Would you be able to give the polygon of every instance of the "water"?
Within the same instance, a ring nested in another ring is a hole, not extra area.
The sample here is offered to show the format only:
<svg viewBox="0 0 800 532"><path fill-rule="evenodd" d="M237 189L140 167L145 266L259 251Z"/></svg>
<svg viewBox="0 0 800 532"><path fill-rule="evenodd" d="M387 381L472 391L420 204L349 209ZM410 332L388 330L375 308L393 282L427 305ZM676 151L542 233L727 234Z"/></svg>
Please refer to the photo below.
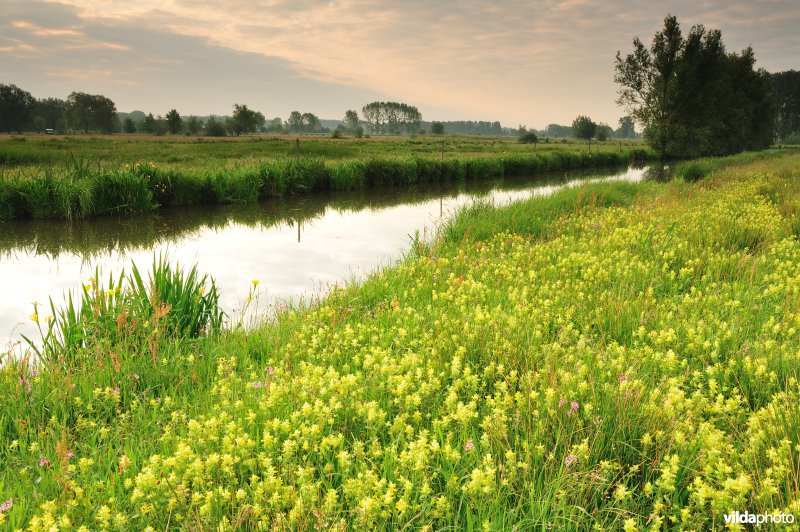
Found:
<svg viewBox="0 0 800 532"><path fill-rule="evenodd" d="M330 286L358 278L400 257L417 231L428 236L455 210L479 197L502 204L536 195L547 195L564 186L574 186L588 179L641 181L661 172L653 168L630 169L615 172L565 175L544 181L516 180L406 188L397 188L307 196L247 205L209 206L164 210L157 213L117 219L103 218L80 222L23 220L0 224L0 348L0 354L20 345L21 334L38 339L37 327L30 319L34 300L45 306L39 308L42 319L49 314L49 296L58 304L69 290L76 290L100 267L103 279L130 267L131 260L146 272L155 254L164 253L185 267L197 263L199 271L214 277L221 294L221 303L225 311L236 318L255 278L259 283L259 305L265 309L276 302L322 294Z"/></svg>

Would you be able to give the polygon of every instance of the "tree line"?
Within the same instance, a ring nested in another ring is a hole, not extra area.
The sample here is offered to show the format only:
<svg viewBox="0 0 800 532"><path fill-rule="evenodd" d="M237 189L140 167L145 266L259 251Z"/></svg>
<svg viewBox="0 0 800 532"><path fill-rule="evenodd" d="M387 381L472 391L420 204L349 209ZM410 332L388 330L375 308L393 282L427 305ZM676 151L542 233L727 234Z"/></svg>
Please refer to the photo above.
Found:
<svg viewBox="0 0 800 532"><path fill-rule="evenodd" d="M694 25L684 37L676 17L669 15L665 18L663 29L656 33L649 49L636 37L633 42L633 52L625 56L617 52L614 81L620 85L618 103L626 107L637 123L643 126L645 140L663 157L691 157L726 154L768 147L774 140L779 117L770 83L770 75L763 70L756 70L754 51L749 47L737 53L727 53L719 30L707 30L703 25Z"/></svg>

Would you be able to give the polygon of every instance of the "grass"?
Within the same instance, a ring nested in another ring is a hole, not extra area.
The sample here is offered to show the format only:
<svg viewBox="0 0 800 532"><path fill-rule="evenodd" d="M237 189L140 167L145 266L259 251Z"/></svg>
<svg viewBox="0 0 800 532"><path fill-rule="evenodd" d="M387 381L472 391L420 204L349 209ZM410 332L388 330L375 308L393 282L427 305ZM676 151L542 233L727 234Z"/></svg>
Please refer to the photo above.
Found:
<svg viewBox="0 0 800 532"><path fill-rule="evenodd" d="M0 160L6 161L0 178L0 220L30 217L76 219L110 214L121 215L144 212L166 206L250 203L265 199L322 190L350 190L368 187L405 186L412 184L494 179L506 176L537 176L548 172L622 165L653 156L638 144L611 143L589 152L580 144L549 144L533 150L504 139L485 139L474 137L357 140L303 139L300 157L292 156L296 143L283 139L257 137L239 141L165 140L118 138L60 138L22 137L0 140Z"/></svg>
<svg viewBox="0 0 800 532"><path fill-rule="evenodd" d="M0 517L5 527L174 528L493 529L721 529L728 511L800 513L800 335L800 242L796 236L800 154L737 161L698 180L638 185L601 184L563 191L549 199L462 214L435 243L417 243L402 261L305 309L288 309L253 330L240 329L192 339L155 333L156 341L121 346L100 335L77 368L56 358L40 366L11 361L0 372L0 503L7 501Z"/></svg>

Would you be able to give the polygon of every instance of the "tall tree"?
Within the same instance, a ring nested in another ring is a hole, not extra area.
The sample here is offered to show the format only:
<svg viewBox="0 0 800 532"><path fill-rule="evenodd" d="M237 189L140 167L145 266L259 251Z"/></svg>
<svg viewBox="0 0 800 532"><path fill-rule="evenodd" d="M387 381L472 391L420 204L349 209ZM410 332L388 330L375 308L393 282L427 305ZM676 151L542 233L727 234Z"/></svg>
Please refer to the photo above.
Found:
<svg viewBox="0 0 800 532"><path fill-rule="evenodd" d="M44 127L46 128L60 131L64 129L64 121L65 101L58 98L37 99L34 108L33 115L44 118Z"/></svg>
<svg viewBox="0 0 800 532"><path fill-rule="evenodd" d="M287 121L287 128L290 132L295 133L301 133L303 130L303 121L302 114L298 111L292 111Z"/></svg>
<svg viewBox="0 0 800 532"><path fill-rule="evenodd" d="M619 127L616 131L616 138L635 138L636 134L633 118L627 115L620 118L618 122Z"/></svg>
<svg viewBox="0 0 800 532"><path fill-rule="evenodd" d="M257 111L250 109L245 105L234 104L234 110L230 122L230 128L232 133L237 136L243 133L252 133L256 131L258 127L264 124L265 120L264 115Z"/></svg>
<svg viewBox="0 0 800 532"><path fill-rule="evenodd" d="M117 116L116 107L113 101L103 95L92 95L84 93L74 92L68 96L65 105L65 116L67 124L72 128L83 130L86 134L91 129L107 133L113 133L117 126Z"/></svg>
<svg viewBox="0 0 800 532"><path fill-rule="evenodd" d="M0 84L0 130L9 133L13 131L21 132L28 119L35 104L35 100L30 93L12 84Z"/></svg>
<svg viewBox="0 0 800 532"><path fill-rule="evenodd" d="M202 127L202 123L199 118L191 114L186 121L185 125L188 133L191 135L196 135L200 132Z"/></svg>
<svg viewBox="0 0 800 532"><path fill-rule="evenodd" d="M343 123L347 131L352 133L360 124L360 120L357 111L353 110L346 111Z"/></svg>
<svg viewBox="0 0 800 532"><path fill-rule="evenodd" d="M580 114L572 123L572 130L574 137L581 139L590 141L595 135L597 128L597 124L588 117Z"/></svg>
<svg viewBox="0 0 800 532"><path fill-rule="evenodd" d="M165 118L169 132L172 134L177 134L181 132L183 124L182 118L176 109L172 109L166 114Z"/></svg>
<svg viewBox="0 0 800 532"><path fill-rule="evenodd" d="M726 53L719 30L707 30L701 25L693 26L685 38L675 17L668 15L664 21L664 28L656 34L649 49L636 37L633 52L624 57L618 51L615 66L615 80L620 86L618 103L625 106L633 118L644 127L644 135L649 144L664 157L687 157L703 155L718 155L769 146L774 122L774 107L768 87L765 73L754 70L755 58L751 47L734 54Z"/></svg>
<svg viewBox="0 0 800 532"><path fill-rule="evenodd" d="M800 134L800 71L790 70L783 72L770 74L769 78L772 91L775 96L777 111L776 133L781 140L785 140L789 135L796 134Z"/></svg>

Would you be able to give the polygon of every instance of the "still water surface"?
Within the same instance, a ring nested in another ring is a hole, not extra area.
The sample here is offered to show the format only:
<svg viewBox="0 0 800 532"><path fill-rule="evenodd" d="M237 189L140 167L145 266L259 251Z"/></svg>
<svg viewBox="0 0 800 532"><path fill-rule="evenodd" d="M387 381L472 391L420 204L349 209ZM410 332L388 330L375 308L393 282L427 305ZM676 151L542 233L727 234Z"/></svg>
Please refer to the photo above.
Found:
<svg viewBox="0 0 800 532"><path fill-rule="evenodd" d="M40 311L42 318L49 313L49 297L58 304L69 290L75 290L100 268L102 279L128 268L133 260L141 270L147 270L155 254L164 253L184 267L197 263L200 272L212 275L221 293L221 304L228 314L236 317L254 278L259 281L259 305L265 309L276 302L319 295L329 286L363 276L399 258L417 231L428 236L454 211L478 197L499 204L550 193L564 186L574 186L587 180L639 180L664 177L662 168L628 168L608 173L575 173L546 180L514 180L375 190L298 197L255 204L171 209L123 219L106 218L77 222L23 220L0 225L0 353L6 352L25 335L39 338L30 317L34 300L44 304Z"/></svg>

